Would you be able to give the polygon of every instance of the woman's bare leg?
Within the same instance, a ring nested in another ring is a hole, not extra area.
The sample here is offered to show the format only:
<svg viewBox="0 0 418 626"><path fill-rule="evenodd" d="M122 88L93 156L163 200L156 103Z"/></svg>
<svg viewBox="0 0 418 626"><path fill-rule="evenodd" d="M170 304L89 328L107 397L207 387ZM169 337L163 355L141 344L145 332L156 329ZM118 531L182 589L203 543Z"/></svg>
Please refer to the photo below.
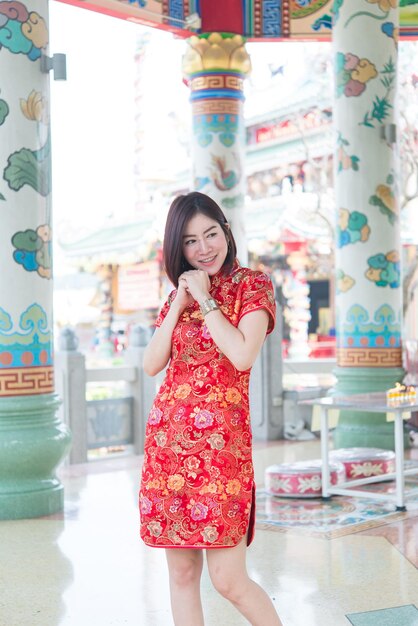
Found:
<svg viewBox="0 0 418 626"><path fill-rule="evenodd" d="M265 591L256 583L249 578L246 568L246 540L244 539L234 548L208 549L206 553L209 572L212 582L219 593L229 600L248 621L253 626L283 626L278 616L271 600Z"/></svg>
<svg viewBox="0 0 418 626"><path fill-rule="evenodd" d="M190 549L175 548L166 550L166 555L169 572L171 606L175 626L204 626L204 622L200 594L200 581L203 564L203 555L202 550L196 549Z"/></svg>

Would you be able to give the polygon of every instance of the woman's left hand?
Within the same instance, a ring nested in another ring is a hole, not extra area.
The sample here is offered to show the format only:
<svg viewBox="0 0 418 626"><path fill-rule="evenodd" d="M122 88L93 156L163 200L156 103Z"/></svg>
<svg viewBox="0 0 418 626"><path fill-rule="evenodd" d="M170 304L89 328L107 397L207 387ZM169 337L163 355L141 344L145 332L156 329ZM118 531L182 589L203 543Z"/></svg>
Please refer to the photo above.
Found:
<svg viewBox="0 0 418 626"><path fill-rule="evenodd" d="M210 279L208 273L203 270L192 270L184 272L179 278L179 281L186 281L187 289L190 294L196 301L200 301L208 297L209 297L210 283Z"/></svg>

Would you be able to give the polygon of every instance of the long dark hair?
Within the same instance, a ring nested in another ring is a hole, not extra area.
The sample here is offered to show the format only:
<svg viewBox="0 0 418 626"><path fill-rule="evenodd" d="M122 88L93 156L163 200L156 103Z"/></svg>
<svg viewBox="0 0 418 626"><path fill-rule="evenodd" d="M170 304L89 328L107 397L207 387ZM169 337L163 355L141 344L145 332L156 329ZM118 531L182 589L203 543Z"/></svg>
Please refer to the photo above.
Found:
<svg viewBox="0 0 418 626"><path fill-rule="evenodd" d="M185 271L194 269L186 260L183 254L183 236L189 220L200 213L217 222L221 227L225 235L228 245L228 251L223 266L225 272L231 272L237 253L236 244L228 223L224 214L218 204L210 197L199 192L192 192L185 195L180 195L174 199L169 209L166 222L163 245L163 257L166 274L175 287L177 287L179 276Z"/></svg>

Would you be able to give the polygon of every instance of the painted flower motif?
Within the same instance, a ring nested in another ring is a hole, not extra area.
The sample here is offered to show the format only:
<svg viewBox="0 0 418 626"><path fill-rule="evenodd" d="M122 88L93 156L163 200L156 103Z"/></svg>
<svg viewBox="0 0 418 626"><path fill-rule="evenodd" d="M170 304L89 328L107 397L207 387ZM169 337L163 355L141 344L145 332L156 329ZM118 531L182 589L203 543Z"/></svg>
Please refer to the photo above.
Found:
<svg viewBox="0 0 418 626"><path fill-rule="evenodd" d="M43 49L47 47L49 40L48 27L43 17L36 12L31 12L26 21L21 24L21 31L24 36L31 41L36 48Z"/></svg>
<svg viewBox="0 0 418 626"><path fill-rule="evenodd" d="M399 28L395 26L393 22L386 22L382 24L381 29L384 34L389 37L393 39L396 45L398 44L399 36Z"/></svg>
<svg viewBox="0 0 418 626"><path fill-rule="evenodd" d="M167 434L163 431L159 431L159 432L155 434L154 438L158 447L163 447L166 445L167 441Z"/></svg>
<svg viewBox="0 0 418 626"><path fill-rule="evenodd" d="M177 388L174 395L176 399L183 399L187 398L190 394L191 390L191 386L187 383L184 383Z"/></svg>
<svg viewBox="0 0 418 626"><path fill-rule="evenodd" d="M383 203L387 208L394 213L397 212L397 208L395 198L392 190L388 185L381 184L376 187L376 195Z"/></svg>
<svg viewBox="0 0 418 626"><path fill-rule="evenodd" d="M400 256L398 251L396 250L395 250L388 252L386 255L386 259L390 262L395 264L400 262Z"/></svg>
<svg viewBox="0 0 418 626"><path fill-rule="evenodd" d="M338 269L336 273L336 279L337 293L344 293L351 289L355 285L355 281L352 277L348 275L342 270Z"/></svg>
<svg viewBox="0 0 418 626"><path fill-rule="evenodd" d="M373 4L377 4L380 10L387 12L392 8L397 8L398 4L398 0L367 0L368 3Z"/></svg>
<svg viewBox="0 0 418 626"><path fill-rule="evenodd" d="M147 515L151 513L152 509L152 502L145 496L141 496L140 501L140 510L143 515Z"/></svg>
<svg viewBox="0 0 418 626"><path fill-rule="evenodd" d="M205 505L199 502L194 502L191 506L191 513L190 511L191 518L195 521L199 521L205 519L206 519L208 511L208 507Z"/></svg>
<svg viewBox="0 0 418 626"><path fill-rule="evenodd" d="M32 89L27 99L28 100L20 99L20 106L23 114L27 119L39 122L47 123L48 121L47 113L48 109L47 105L47 101L43 94Z"/></svg>
<svg viewBox="0 0 418 626"><path fill-rule="evenodd" d="M232 403L234 404L238 404L241 400L241 395L237 389L233 387L232 388L228 388L228 389L225 396L227 401Z"/></svg>
<svg viewBox="0 0 418 626"><path fill-rule="evenodd" d="M184 485L185 481L184 477L179 474L175 474L168 477L167 485L168 489L175 491L180 491Z"/></svg>
<svg viewBox="0 0 418 626"><path fill-rule="evenodd" d="M346 209L344 208L340 208L338 218L338 226L339 226L341 230L345 230L348 228L348 224L350 212Z"/></svg>
<svg viewBox="0 0 418 626"><path fill-rule="evenodd" d="M364 84L378 75L377 71L376 66L367 59L363 58L359 62L356 67L351 73L352 79L359 82Z"/></svg>
<svg viewBox="0 0 418 626"><path fill-rule="evenodd" d="M358 56L351 53L347 53L345 56L344 63L344 68L346 71L350 71L355 69L360 60Z"/></svg>
<svg viewBox="0 0 418 626"><path fill-rule="evenodd" d="M347 245L356 243L357 242L366 242L369 238L370 232L370 228L368 224L368 219L366 215L357 211L349 212L347 209L341 208L339 212L339 218L336 233L337 247L341 248Z"/></svg>
<svg viewBox="0 0 418 626"><path fill-rule="evenodd" d="M216 527L214 526L206 526L201 533L204 541L208 543L213 543L218 539L219 535L219 534Z"/></svg>
<svg viewBox="0 0 418 626"><path fill-rule="evenodd" d="M380 253L370 257L367 260L369 267L365 274L367 278L375 283L379 287L383 287L398 288L400 284L400 265L398 251L391 251L386 254Z"/></svg>
<svg viewBox="0 0 418 626"><path fill-rule="evenodd" d="M225 444L225 441L223 435L218 433L213 433L213 434L209 436L207 440L212 449L220 450L224 448Z"/></svg>
<svg viewBox="0 0 418 626"><path fill-rule="evenodd" d="M47 224L43 224L36 229L37 234L44 243L47 243L52 240L52 232L50 226Z"/></svg>
<svg viewBox="0 0 418 626"><path fill-rule="evenodd" d="M161 535L162 531L162 527L160 522L158 521L151 521L147 526L148 529L151 535L155 537L159 537Z"/></svg>
<svg viewBox="0 0 418 626"><path fill-rule="evenodd" d="M378 184L374 193L369 199L370 204L379 208L380 212L384 214L393 226L399 218L398 214L399 210L394 193L390 186L385 184Z"/></svg>
<svg viewBox="0 0 418 626"><path fill-rule="evenodd" d="M338 52L336 57L337 89L337 97L343 94L347 97L357 97L362 94L366 87L366 83L378 75L375 65L365 58L361 58L351 53L345 53Z"/></svg>
<svg viewBox="0 0 418 626"><path fill-rule="evenodd" d="M344 91L344 95L347 97L357 97L361 95L365 89L365 84L357 80L350 79L345 86Z"/></svg>
<svg viewBox="0 0 418 626"><path fill-rule="evenodd" d="M228 481L226 488L226 492L230 495L236 495L240 492L241 488L241 483L236 479L232 479Z"/></svg>
<svg viewBox="0 0 418 626"><path fill-rule="evenodd" d="M160 423L163 414L161 410L157 407L153 407L151 411L148 419L148 423L152 425L156 425Z"/></svg>
<svg viewBox="0 0 418 626"><path fill-rule="evenodd" d="M198 410L195 416L194 422L195 426L199 429L203 429L208 427L212 425L214 418L212 413L205 409L201 409L203 410Z"/></svg>

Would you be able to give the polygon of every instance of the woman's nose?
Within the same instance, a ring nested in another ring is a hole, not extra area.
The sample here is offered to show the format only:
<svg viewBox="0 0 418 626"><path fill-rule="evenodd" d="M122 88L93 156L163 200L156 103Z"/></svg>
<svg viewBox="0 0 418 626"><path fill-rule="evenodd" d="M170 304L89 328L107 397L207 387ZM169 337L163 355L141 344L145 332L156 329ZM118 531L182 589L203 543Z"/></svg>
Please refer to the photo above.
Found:
<svg viewBox="0 0 418 626"><path fill-rule="evenodd" d="M207 240L203 239L199 241L199 247L201 252L206 252L209 248L210 247L208 244Z"/></svg>

